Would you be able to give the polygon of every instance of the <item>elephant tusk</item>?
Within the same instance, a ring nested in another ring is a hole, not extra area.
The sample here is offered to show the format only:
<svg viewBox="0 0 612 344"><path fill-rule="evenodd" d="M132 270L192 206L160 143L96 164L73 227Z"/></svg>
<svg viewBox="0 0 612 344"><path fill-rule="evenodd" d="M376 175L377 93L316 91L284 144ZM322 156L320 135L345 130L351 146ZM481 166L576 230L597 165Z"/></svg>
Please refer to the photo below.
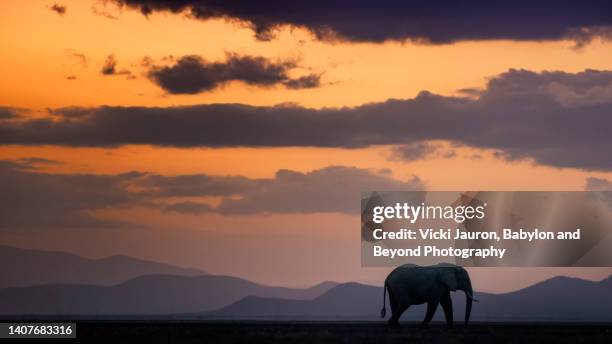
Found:
<svg viewBox="0 0 612 344"><path fill-rule="evenodd" d="M466 296L470 299L475 302L479 302L479 300L474 298L470 293L466 293Z"/></svg>

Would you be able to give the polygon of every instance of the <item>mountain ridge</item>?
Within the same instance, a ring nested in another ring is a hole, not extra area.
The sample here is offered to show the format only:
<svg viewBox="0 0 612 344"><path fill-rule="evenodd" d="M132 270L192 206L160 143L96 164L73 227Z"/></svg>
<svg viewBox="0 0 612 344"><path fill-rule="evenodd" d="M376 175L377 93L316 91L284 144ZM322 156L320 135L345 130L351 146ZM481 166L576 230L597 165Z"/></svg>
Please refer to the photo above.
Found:
<svg viewBox="0 0 612 344"><path fill-rule="evenodd" d="M249 295L270 296L292 299L311 299L325 291L319 284L309 288L292 288L268 286L252 282L242 278L219 275L182 276L174 275L146 275L137 277L113 286L86 285L62 283L0 289L0 314L37 314L41 315L60 314L90 314L94 315L111 314L162 314L200 312L204 310L211 310L229 304ZM334 286L328 283L329 288Z"/></svg>
<svg viewBox="0 0 612 344"><path fill-rule="evenodd" d="M33 250L4 245L0 245L0 288L17 287L58 283L97 285L111 285L123 282L138 276L157 273L161 273L181 275L197 275L206 274L206 272L198 269L180 267L163 263L120 255L115 255L98 259L87 258L71 253L56 251Z"/></svg>
<svg viewBox="0 0 612 344"><path fill-rule="evenodd" d="M472 320L481 321L612 321L612 299L612 275L599 281L592 281L563 276L553 277L517 291L501 294L475 292L475 297L481 301L473 305ZM276 298L267 298L252 296L244 298L232 304L213 311L199 314L202 319L282 319L328 320L348 319L357 320L381 320L378 316L382 303L383 288L355 283L350 283L337 286L317 298L306 301L284 300ZM411 306L403 316L402 320L421 321L425 313L425 305ZM461 319L463 315L465 298L458 292L452 294L455 319ZM443 312L439 308L434 319L443 321ZM576 298L579 302L566 302L574 296L584 294L583 298Z"/></svg>

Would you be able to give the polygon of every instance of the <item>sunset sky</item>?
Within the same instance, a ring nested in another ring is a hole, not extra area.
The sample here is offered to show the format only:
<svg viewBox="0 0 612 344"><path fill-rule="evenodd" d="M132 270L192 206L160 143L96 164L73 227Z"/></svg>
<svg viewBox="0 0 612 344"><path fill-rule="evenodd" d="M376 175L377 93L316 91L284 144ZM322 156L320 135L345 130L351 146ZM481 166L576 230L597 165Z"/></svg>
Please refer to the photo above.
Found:
<svg viewBox="0 0 612 344"><path fill-rule="evenodd" d="M5 1L0 2L0 178L0 244L29 248L66 251L93 258L121 254L245 278L266 284L304 286L327 280L380 284L389 269L360 267L359 200L361 190L580 190L611 187L612 101L612 10L606 2L562 6L546 1L525 12L520 4L492 6L481 1L442 12L424 5L413 11L408 2L369 10L366 1L325 6L272 3L257 9L208 1L87 1ZM560 273L598 280L612 273L612 268L550 269L471 269L476 290L509 291ZM469 15L465 22L454 20L453 13Z"/></svg>

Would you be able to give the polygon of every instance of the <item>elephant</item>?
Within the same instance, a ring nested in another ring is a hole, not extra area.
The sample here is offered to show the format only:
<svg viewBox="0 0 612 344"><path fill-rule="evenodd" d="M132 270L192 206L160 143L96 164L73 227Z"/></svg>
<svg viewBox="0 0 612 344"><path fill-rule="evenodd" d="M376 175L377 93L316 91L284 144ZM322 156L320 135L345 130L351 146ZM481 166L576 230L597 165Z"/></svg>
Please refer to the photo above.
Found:
<svg viewBox="0 0 612 344"><path fill-rule="evenodd" d="M440 264L432 266L422 266L407 264L395 268L386 278L383 289L383 306L380 317L384 318L386 314L386 293L389 292L389 299L392 315L388 322L390 327L395 328L399 327L399 319L402 314L411 305L427 303L427 313L421 324L421 328L425 328L431 320L440 303L445 313L446 322L448 327L453 327L453 318L452 303L450 291L462 290L466 295L466 303L464 324L468 325L472 305L472 301L478 302L473 296L473 291L470 278L467 271L462 267L450 264Z"/></svg>

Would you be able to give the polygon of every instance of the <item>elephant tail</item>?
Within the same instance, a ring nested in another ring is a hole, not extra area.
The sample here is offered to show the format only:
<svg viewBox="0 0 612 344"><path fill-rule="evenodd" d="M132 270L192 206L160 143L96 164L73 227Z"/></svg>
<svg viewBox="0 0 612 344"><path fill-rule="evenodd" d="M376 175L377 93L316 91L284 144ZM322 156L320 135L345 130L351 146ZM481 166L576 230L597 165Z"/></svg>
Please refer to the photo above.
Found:
<svg viewBox="0 0 612 344"><path fill-rule="evenodd" d="M383 289L383 306L380 313L381 317L381 318L385 318L386 314L386 295L388 287L386 280Z"/></svg>

